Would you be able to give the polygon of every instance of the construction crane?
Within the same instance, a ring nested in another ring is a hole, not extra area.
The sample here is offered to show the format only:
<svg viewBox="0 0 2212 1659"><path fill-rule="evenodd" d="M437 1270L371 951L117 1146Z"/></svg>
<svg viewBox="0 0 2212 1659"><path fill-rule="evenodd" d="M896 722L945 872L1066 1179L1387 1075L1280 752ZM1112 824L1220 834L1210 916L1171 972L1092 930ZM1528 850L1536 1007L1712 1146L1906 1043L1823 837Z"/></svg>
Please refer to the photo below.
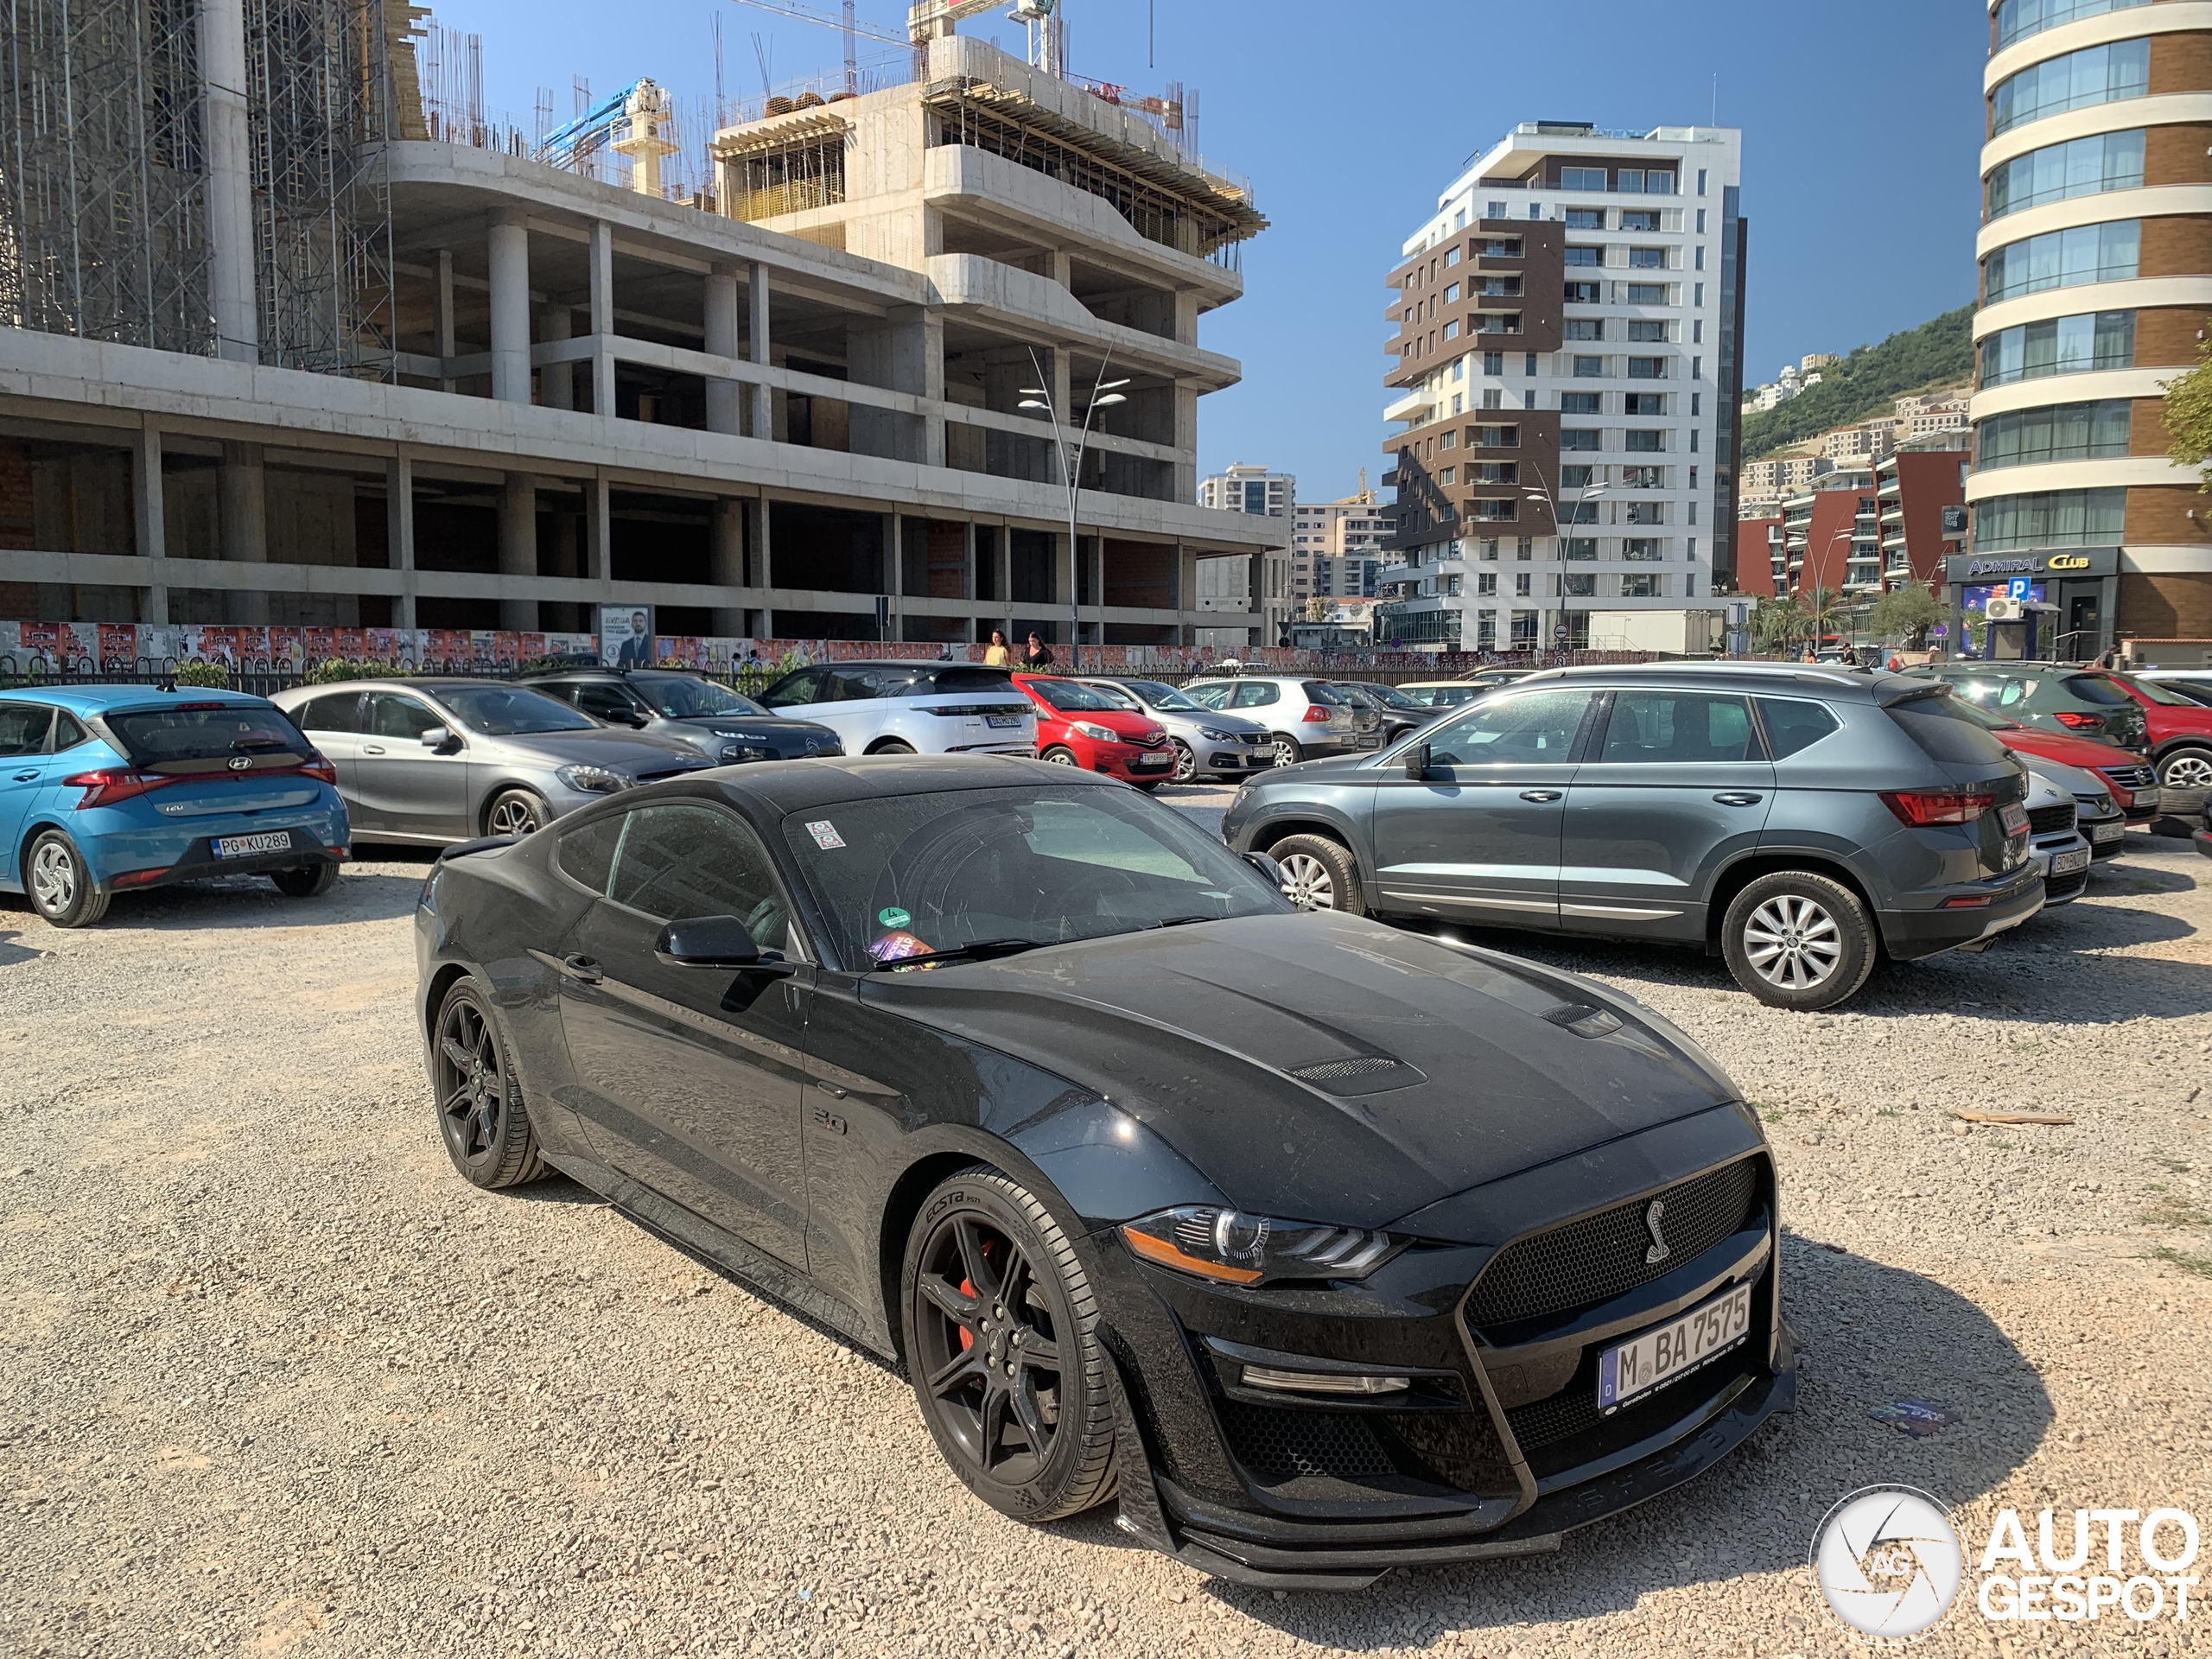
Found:
<svg viewBox="0 0 2212 1659"><path fill-rule="evenodd" d="M664 136L663 126L674 112L668 94L650 78L644 78L594 105L569 123L550 133L537 145L537 158L555 166L575 169L582 157L601 146L628 156L633 163L632 188L645 194L660 195L660 159L678 147Z"/></svg>
<svg viewBox="0 0 2212 1659"><path fill-rule="evenodd" d="M734 0L738 3L790 20L839 30L844 37L844 89L849 93L858 93L857 40L865 39L876 43L905 48L912 42L855 22L854 0L843 0L842 16L831 16L791 0ZM976 10L998 0L969 0Z"/></svg>

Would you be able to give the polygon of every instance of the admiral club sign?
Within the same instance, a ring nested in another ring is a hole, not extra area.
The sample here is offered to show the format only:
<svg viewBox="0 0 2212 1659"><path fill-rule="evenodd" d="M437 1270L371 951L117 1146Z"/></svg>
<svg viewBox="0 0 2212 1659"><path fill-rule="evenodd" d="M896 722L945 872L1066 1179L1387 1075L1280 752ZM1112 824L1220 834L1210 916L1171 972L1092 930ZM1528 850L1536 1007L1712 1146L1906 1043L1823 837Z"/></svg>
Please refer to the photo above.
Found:
<svg viewBox="0 0 2212 1659"><path fill-rule="evenodd" d="M1993 584L2019 578L2093 578L2119 575L2119 550L2113 547L2005 555L1953 555L1946 562L1946 579L1954 585Z"/></svg>

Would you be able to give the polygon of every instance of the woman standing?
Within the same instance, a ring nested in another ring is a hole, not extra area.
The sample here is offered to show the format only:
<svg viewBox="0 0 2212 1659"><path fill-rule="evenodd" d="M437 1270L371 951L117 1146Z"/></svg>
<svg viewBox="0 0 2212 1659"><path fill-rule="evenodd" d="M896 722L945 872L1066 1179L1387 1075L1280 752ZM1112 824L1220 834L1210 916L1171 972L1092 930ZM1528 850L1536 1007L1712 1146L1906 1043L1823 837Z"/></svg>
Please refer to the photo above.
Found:
<svg viewBox="0 0 2212 1659"><path fill-rule="evenodd" d="M1006 636L1002 631L995 628L991 632L984 659L985 665L1010 667L1014 664L1011 650Z"/></svg>

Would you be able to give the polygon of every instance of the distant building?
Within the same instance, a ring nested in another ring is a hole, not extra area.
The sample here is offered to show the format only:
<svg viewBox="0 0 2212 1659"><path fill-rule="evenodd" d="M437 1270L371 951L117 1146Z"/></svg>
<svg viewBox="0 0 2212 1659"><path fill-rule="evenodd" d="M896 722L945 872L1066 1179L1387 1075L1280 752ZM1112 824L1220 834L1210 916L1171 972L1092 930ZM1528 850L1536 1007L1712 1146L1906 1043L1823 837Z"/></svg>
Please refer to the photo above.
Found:
<svg viewBox="0 0 2212 1659"><path fill-rule="evenodd" d="M1776 593L1797 594L1817 590L1849 595L1880 590L1881 540L1877 488L1872 467L1840 467L1818 476L1810 489L1786 499L1783 505L1783 539L1776 547L1770 568Z"/></svg>
<svg viewBox="0 0 2212 1659"><path fill-rule="evenodd" d="M1296 505L1296 476L1274 473L1262 465L1232 464L1224 473L1203 479L1198 486L1198 500L1201 507L1284 521L1279 543L1260 555L1255 608L1262 615L1260 643L1279 644L1295 605L1292 585L1290 519ZM1249 561L1238 560L1240 574L1250 571Z"/></svg>
<svg viewBox="0 0 2212 1659"><path fill-rule="evenodd" d="M1875 473L1881 537L1881 589L1892 592L1911 585L1929 586L1943 580L1946 556L1963 550L1967 529L1966 487L1970 465L1968 434L1963 429L1934 433L1909 445L1878 464Z"/></svg>
<svg viewBox="0 0 2212 1659"><path fill-rule="evenodd" d="M1821 457L1808 455L1783 456L1745 463L1741 474L1741 493L1747 499L1778 499L1809 488L1819 469Z"/></svg>
<svg viewBox="0 0 2212 1659"><path fill-rule="evenodd" d="M1771 596L1777 592L1776 556L1782 540L1784 520L1778 501L1770 511L1753 516L1739 516L1735 527L1734 594L1753 599Z"/></svg>
<svg viewBox="0 0 2212 1659"><path fill-rule="evenodd" d="M1395 516L1364 484L1359 493L1326 503L1298 505L1294 511L1294 532L1291 553L1291 593L1294 607L1302 614L1305 601L1315 595L1331 598L1373 597L1386 543L1395 529Z"/></svg>

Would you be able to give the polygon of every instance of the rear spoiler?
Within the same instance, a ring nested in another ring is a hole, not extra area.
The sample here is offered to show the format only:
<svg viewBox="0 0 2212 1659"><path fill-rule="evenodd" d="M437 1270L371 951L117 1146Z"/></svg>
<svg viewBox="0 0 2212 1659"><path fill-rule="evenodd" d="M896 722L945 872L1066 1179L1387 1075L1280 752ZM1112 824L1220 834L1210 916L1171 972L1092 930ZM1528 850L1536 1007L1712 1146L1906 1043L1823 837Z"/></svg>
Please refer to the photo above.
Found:
<svg viewBox="0 0 2212 1659"><path fill-rule="evenodd" d="M446 846L439 851L434 864L479 853L508 847L517 843L522 838L512 836L496 836L475 838Z"/></svg>
<svg viewBox="0 0 2212 1659"><path fill-rule="evenodd" d="M1910 678L1900 676L1879 676L1875 678L1872 688L1877 706L1887 708L1904 702L1957 695L1955 687L1945 681Z"/></svg>

